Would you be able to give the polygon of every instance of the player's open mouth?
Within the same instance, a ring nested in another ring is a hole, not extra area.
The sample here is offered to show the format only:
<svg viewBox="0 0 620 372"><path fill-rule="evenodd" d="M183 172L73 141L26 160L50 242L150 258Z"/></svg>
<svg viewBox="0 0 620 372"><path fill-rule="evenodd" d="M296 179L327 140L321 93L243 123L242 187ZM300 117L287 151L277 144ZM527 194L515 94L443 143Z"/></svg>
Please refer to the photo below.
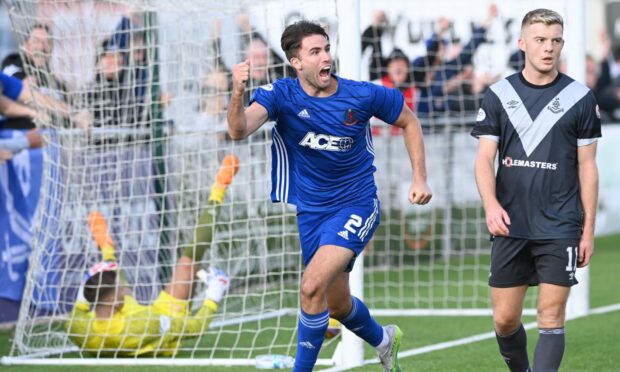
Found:
<svg viewBox="0 0 620 372"><path fill-rule="evenodd" d="M319 73L319 74L322 79L327 79L330 77L331 67L332 66L327 66L322 68L321 69Z"/></svg>

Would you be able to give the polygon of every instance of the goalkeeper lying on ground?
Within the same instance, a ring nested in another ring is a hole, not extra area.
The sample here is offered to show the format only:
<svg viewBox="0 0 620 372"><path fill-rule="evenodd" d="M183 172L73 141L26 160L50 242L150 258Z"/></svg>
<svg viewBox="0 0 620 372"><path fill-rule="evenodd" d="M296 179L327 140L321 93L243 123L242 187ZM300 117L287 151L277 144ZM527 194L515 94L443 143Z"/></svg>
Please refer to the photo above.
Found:
<svg viewBox="0 0 620 372"><path fill-rule="evenodd" d="M66 322L65 327L71 341L85 351L104 356L120 356L153 355L170 356L175 354L182 339L197 337L207 329L229 285L229 280L225 272L212 267L206 277L207 287L205 299L201 307L193 316L189 314L188 304L192 294L192 284L197 274L204 279L198 262L212 242L213 230L213 221L223 201L225 193L238 169L238 159L230 154L224 160L211 190L207 207L203 210L195 230L193 243L183 251L175 267L171 281L152 304L147 306L139 304L131 295L125 286L122 274L118 269L113 241L110 237L105 219L99 212L92 212L89 216L89 226L103 257L103 261L90 268L85 279L70 319Z"/></svg>

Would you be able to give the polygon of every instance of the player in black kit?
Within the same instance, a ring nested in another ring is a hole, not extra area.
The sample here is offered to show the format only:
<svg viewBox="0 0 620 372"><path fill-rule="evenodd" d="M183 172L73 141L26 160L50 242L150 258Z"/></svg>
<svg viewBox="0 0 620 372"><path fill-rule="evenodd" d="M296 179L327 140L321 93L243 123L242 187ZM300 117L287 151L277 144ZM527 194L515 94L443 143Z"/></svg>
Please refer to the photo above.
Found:
<svg viewBox="0 0 620 372"><path fill-rule="evenodd" d="M558 371L565 347L564 328L565 310L570 287L576 284L575 269L588 265L594 249L593 241L598 188L598 172L595 160L597 138L601 137L600 117L594 95L588 88L558 71L561 50L564 44L562 16L551 10L537 9L526 14L522 23L519 45L526 57L524 70L494 84L486 93L472 135L480 140L475 168L477 183L486 214L487 227L494 238L492 249L489 282L493 307L495 329L500 352L511 371L530 371L526 344L526 334L521 321L524 298L529 285L539 285L538 318L539 337L534 354L534 371ZM496 176L494 162L499 151L499 164Z"/></svg>

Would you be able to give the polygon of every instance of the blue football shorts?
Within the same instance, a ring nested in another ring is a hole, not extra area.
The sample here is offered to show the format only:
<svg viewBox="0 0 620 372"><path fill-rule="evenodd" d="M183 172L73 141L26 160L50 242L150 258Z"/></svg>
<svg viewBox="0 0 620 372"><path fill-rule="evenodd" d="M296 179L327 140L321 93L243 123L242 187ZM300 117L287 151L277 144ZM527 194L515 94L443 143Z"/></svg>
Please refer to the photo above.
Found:
<svg viewBox="0 0 620 372"><path fill-rule="evenodd" d="M297 213L297 219L304 265L307 266L319 247L326 245L334 245L352 250L355 256L347 268L347 272L352 269L355 258L361 253L372 237L380 221L380 204L378 198L371 198L358 203L327 212L303 211Z"/></svg>

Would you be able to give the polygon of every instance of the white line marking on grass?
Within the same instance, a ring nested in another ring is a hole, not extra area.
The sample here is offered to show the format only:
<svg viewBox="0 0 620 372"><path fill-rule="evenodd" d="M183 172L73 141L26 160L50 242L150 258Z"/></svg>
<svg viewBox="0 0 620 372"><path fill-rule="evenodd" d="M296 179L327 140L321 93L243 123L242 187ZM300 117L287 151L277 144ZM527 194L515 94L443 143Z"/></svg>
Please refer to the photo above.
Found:
<svg viewBox="0 0 620 372"><path fill-rule="evenodd" d="M399 359L454 347L464 345L489 339L495 338L495 331L484 333L450 341L443 342L436 344L399 352ZM607 313L615 311L620 311L620 303L592 309L589 311L588 315L582 317ZM321 372L334 372L345 371L347 368L337 367L333 367L333 368L321 370ZM527 330L537 327L537 322L531 322L523 325L526 330ZM380 363L377 357L372 359L365 360L364 365Z"/></svg>
<svg viewBox="0 0 620 372"><path fill-rule="evenodd" d="M620 310L620 303L616 304L615 304L597 308L593 309L590 310L588 315L597 314L597 315Z"/></svg>

